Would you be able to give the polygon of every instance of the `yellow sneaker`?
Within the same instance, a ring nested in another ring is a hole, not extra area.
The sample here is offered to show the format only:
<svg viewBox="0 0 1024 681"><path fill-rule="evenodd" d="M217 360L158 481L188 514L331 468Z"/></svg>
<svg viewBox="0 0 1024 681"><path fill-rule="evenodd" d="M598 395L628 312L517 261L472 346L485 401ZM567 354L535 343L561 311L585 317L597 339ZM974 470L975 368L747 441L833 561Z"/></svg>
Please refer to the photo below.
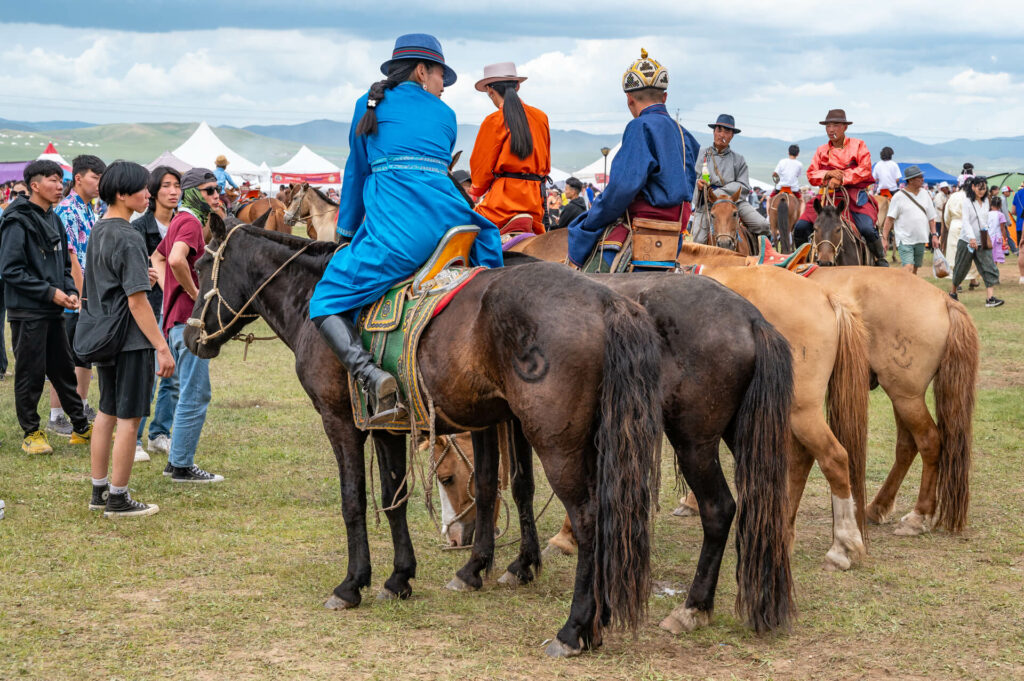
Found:
<svg viewBox="0 0 1024 681"><path fill-rule="evenodd" d="M49 445L46 435L42 431L38 430L28 434L24 439L22 446L23 451L29 454L52 454L54 449Z"/></svg>
<svg viewBox="0 0 1024 681"><path fill-rule="evenodd" d="M87 444L90 442L93 429L93 425L89 424L86 430L81 433L77 432L72 432L70 439L70 444Z"/></svg>

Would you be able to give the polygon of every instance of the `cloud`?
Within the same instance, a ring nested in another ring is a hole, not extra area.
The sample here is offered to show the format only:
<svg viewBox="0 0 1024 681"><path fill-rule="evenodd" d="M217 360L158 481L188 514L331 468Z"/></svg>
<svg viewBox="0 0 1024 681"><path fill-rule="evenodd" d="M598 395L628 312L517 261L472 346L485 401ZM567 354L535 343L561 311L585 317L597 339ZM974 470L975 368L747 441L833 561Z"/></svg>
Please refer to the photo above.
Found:
<svg viewBox="0 0 1024 681"><path fill-rule="evenodd" d="M797 96L823 96L840 94L834 82L829 81L822 83L807 83L793 88L792 93Z"/></svg>
<svg viewBox="0 0 1024 681"><path fill-rule="evenodd" d="M997 93L1009 88L1013 84L1011 75L1005 72L991 73L977 72L972 67L957 74L949 80L949 84L959 93Z"/></svg>

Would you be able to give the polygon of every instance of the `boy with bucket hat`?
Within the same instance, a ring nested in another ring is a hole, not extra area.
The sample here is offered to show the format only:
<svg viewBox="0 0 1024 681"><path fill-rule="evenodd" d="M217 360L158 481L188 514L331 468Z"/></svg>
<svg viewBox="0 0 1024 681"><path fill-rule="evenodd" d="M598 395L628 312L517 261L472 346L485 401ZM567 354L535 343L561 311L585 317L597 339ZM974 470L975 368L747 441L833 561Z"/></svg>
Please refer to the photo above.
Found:
<svg viewBox="0 0 1024 681"><path fill-rule="evenodd" d="M714 132L713 144L700 150L697 160L708 168L709 181L705 182L701 177L697 181L697 190L694 200L694 221L691 234L695 243L707 244L709 234L707 192L711 190L731 195L740 190L740 197L737 206L740 221L754 235L769 235L769 223L747 199L751 191L747 164L743 156L735 152L730 145L733 137L742 131L736 127L734 116L722 113L714 123L707 124Z"/></svg>
<svg viewBox="0 0 1024 681"><path fill-rule="evenodd" d="M868 196L867 189L873 182L871 157L867 146L862 140L846 137L845 132L851 123L842 109L832 109L820 124L825 126L828 141L817 149L807 171L808 180L812 186L821 187L823 192L845 191L849 195L848 209L854 224L864 240L876 266L888 266L882 243L875 227L878 211L876 204ZM810 240L817 215L813 203L810 199L805 205L804 211L794 227L794 243L798 246Z"/></svg>

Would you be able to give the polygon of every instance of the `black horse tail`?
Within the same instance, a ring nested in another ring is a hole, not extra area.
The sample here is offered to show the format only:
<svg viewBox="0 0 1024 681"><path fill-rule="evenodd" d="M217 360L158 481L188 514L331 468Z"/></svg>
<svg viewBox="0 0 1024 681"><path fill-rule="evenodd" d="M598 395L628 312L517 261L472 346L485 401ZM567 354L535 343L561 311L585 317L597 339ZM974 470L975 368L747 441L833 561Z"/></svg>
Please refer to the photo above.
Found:
<svg viewBox="0 0 1024 681"><path fill-rule="evenodd" d="M735 420L734 429L735 483L737 491L736 538L737 555L737 613L755 631L759 633L788 628L795 613L790 558L788 479L790 436L789 416L793 394L792 354L789 344L777 330L761 317L752 324L756 352L754 372Z"/></svg>
<svg viewBox="0 0 1024 681"><path fill-rule="evenodd" d="M867 425L870 387L870 369L867 346L867 335L859 314L851 311L847 302L834 293L827 296L836 316L839 339L836 359L828 385L826 401L829 426L839 443L846 449L851 489L855 505L856 522L865 540L867 536L866 517L866 495Z"/></svg>
<svg viewBox="0 0 1024 681"><path fill-rule="evenodd" d="M616 296L605 305L606 345L599 401L599 421L596 425L597 473L597 510L594 559L594 586L598 612L594 622L623 626L635 632L645 620L651 586L650 563L650 523L653 488L657 486L660 461L658 454L661 433L660 342L653 324L644 310L634 303Z"/></svg>

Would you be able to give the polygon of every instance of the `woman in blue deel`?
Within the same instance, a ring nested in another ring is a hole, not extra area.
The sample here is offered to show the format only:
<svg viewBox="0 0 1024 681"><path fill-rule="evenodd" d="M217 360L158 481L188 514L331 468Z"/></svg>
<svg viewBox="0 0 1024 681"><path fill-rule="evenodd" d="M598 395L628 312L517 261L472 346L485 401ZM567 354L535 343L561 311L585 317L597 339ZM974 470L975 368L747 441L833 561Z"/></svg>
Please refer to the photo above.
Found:
<svg viewBox="0 0 1024 681"><path fill-rule="evenodd" d="M366 392L374 409L373 423L401 417L396 406L398 391L396 379L373 364L371 355L363 347L355 325L361 307L380 298L392 285L411 276L427 260L446 231L453 226L471 224L481 227L471 254L472 263L489 267L503 266L498 228L472 210L446 174L458 132L454 111L440 100L443 89L456 81L456 73L445 64L440 44L432 35L410 34L397 38L391 59L380 67L387 79L377 82L357 101L352 121L360 121L349 133L350 152L346 165L339 210L338 233L343 240L351 239L351 246L338 251L332 258L310 301L310 316L328 345Z"/></svg>

